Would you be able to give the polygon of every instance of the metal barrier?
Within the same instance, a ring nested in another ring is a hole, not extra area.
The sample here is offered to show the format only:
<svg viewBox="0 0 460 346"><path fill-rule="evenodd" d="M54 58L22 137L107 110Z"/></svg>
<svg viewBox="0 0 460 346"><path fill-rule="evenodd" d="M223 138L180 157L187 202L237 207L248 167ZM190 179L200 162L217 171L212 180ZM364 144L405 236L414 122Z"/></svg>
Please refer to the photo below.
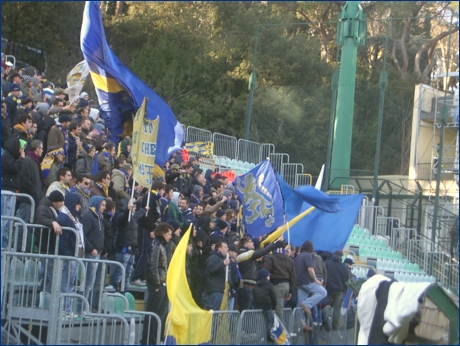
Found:
<svg viewBox="0 0 460 346"><path fill-rule="evenodd" d="M240 343L238 343L242 345L257 344L262 344L266 343L267 329L266 324L266 320L264 314L262 310L245 310L241 313L240 326Z"/></svg>
<svg viewBox="0 0 460 346"><path fill-rule="evenodd" d="M261 146L259 143L243 139L239 139L237 143L237 159L246 162L257 164L260 162L260 154Z"/></svg>
<svg viewBox="0 0 460 346"><path fill-rule="evenodd" d="M187 127L186 136L186 142L191 142L202 141L206 142L207 141L212 141L212 135L211 131L206 130L190 126Z"/></svg>
<svg viewBox="0 0 460 346"><path fill-rule="evenodd" d="M267 156L271 159L272 164L281 175L282 169L283 162L284 163L289 163L289 155L284 153L271 153Z"/></svg>
<svg viewBox="0 0 460 346"><path fill-rule="evenodd" d="M268 143L262 143L260 146L260 152L259 161L256 163L259 163L265 160L270 154L275 153L275 148L274 144Z"/></svg>
<svg viewBox="0 0 460 346"><path fill-rule="evenodd" d="M390 217L378 216L377 218L376 216L374 236L375 235L380 235L386 237L390 237L390 239L393 235L393 226L396 224L400 225L399 224L399 220L398 218Z"/></svg>
<svg viewBox="0 0 460 346"><path fill-rule="evenodd" d="M456 289L456 292L458 296L459 280L459 264L457 263L453 263L449 264L445 263L442 268L441 285L448 288L452 288Z"/></svg>
<svg viewBox="0 0 460 346"><path fill-rule="evenodd" d="M396 251L397 251L401 252L404 257L408 256L409 250L409 240L416 234L416 230L415 229L407 228L393 228L392 237L391 235L390 243L390 247Z"/></svg>
<svg viewBox="0 0 460 346"><path fill-rule="evenodd" d="M297 345L304 345L309 343L309 333L305 332L303 328L306 325L311 325L310 315L306 315L302 307L298 307L293 310L293 332L296 336L292 338L292 344Z"/></svg>
<svg viewBox="0 0 460 346"><path fill-rule="evenodd" d="M433 244L431 240L426 239L420 240L414 239L410 239L409 242L408 259L410 262L414 262L420 264L425 264L425 256L427 252L432 252L433 250ZM422 269L426 269L426 267Z"/></svg>
<svg viewBox="0 0 460 346"><path fill-rule="evenodd" d="M375 221L377 217L385 215L384 210L384 208L380 206L376 206L362 205L359 212L358 217L359 223L362 227L367 229L370 230L372 235L376 235L375 230Z"/></svg>
<svg viewBox="0 0 460 346"><path fill-rule="evenodd" d="M211 340L210 344L215 345L222 345L239 344L241 334L240 329L241 327L240 322L241 320L239 311L214 311L213 314L212 319Z"/></svg>
<svg viewBox="0 0 460 346"><path fill-rule="evenodd" d="M280 173L284 180L291 186L295 188L299 186L298 176L303 174L304 167L303 164L295 163L282 163L281 165L281 169Z"/></svg>
<svg viewBox="0 0 460 346"><path fill-rule="evenodd" d="M355 189L353 185L341 185L341 194L347 195L350 194L355 194Z"/></svg>
<svg viewBox="0 0 460 346"><path fill-rule="evenodd" d="M17 199L18 197L22 197L27 199L30 201L31 209L30 215L29 222L32 222L34 218L35 208L35 202L33 198L30 195L21 193L14 193L10 191L5 190L1 190L2 200L2 204L3 202L3 197L5 196L9 196L14 197L12 208L13 214L16 209L16 205ZM13 215L1 215L4 216L15 216Z"/></svg>
<svg viewBox="0 0 460 346"><path fill-rule="evenodd" d="M59 304L60 294L75 292L77 285L75 278L71 273L71 267L81 268L82 274L80 280L85 281L86 277L82 261L77 258L62 256L11 252L3 251L2 256L2 319L6 320L2 331L8 335L8 340L15 340L25 344L34 343L56 343L53 338L57 333L57 321L58 311L70 306L71 302Z"/></svg>
<svg viewBox="0 0 460 346"><path fill-rule="evenodd" d="M226 135L218 133L214 133L212 137L212 141L214 142L214 155L221 156L225 156L231 159L236 159L237 153L237 141L236 137Z"/></svg>
<svg viewBox="0 0 460 346"><path fill-rule="evenodd" d="M311 185L312 185L312 175L307 173L302 173L304 174L297 174L297 178L298 186Z"/></svg>
<svg viewBox="0 0 460 346"><path fill-rule="evenodd" d="M291 308L284 308L283 311L283 317L284 325L291 335L292 336L294 325L294 319L293 312Z"/></svg>

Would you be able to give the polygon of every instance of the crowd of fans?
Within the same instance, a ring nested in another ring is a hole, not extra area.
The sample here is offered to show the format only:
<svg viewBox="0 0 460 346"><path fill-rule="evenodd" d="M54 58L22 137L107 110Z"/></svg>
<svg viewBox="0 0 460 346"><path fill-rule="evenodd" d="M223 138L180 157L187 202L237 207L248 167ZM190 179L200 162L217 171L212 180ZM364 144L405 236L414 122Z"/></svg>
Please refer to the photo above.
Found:
<svg viewBox="0 0 460 346"><path fill-rule="evenodd" d="M131 162L131 140L129 136L122 137L117 148L111 140L112 136L99 115L97 105L84 91L74 103L69 103L64 90L47 81L32 67L16 71L2 61L2 190L29 195L35 203L34 223L50 227L47 237L38 244L29 239L25 250L48 254L54 254L56 235L60 235L58 255L75 257L76 237L61 227L73 227L80 235L78 257L113 260L122 263L126 272L125 290L134 285L147 287L148 295L146 310L157 313L164 323L167 313L166 276L172 255L183 234L191 227L191 233L187 251L186 274L192 295L197 304L205 309L226 310L259 308L264 310L269 324L273 324L274 311L283 322L282 308L302 306L307 314L313 314L314 323L321 324L320 308L328 293L334 303L334 309L339 309L349 271L341 261L341 254L337 253L325 265L321 257L315 253L311 242L305 242L297 255L294 247L280 239L261 248L261 239L249 236L238 221L241 202L228 178L217 172L200 169L200 158L192 156L185 160L181 150L176 152L164 166L164 177L158 175L148 189L134 182ZM15 205L11 196L2 195L2 215L14 215L24 220L30 220L32 204L28 198L18 198ZM98 264L91 262L88 267L84 294L94 310L99 308L95 293L101 289L97 287ZM78 271L71 260L64 265L64 275L75 281ZM119 267L111 275L111 285L120 292L122 276ZM9 222L2 220L2 249L8 248ZM141 343L154 343L154 332L148 341L146 327ZM61 285L64 293L72 292L72 282ZM42 290L50 292L52 276ZM18 249L22 246L21 232L18 238ZM70 313L71 307L67 302L65 309ZM52 275L52 267L45 272Z"/></svg>

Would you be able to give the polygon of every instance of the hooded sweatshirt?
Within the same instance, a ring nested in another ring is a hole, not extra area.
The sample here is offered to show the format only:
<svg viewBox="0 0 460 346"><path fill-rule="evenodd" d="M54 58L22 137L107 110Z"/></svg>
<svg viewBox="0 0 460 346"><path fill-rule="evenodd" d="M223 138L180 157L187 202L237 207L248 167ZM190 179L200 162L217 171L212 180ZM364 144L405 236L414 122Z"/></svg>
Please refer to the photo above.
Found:
<svg viewBox="0 0 460 346"><path fill-rule="evenodd" d="M65 196L64 205L61 209L57 219L57 222L63 227L67 227L72 228L79 232L82 241L79 245L79 248L84 249L83 242L84 235L83 232L83 227L79 220L81 215L79 211L76 210L76 206L80 203L79 199L79 195L74 193L67 193ZM70 256L75 256L76 240L75 234L71 231L63 229L59 244L59 255Z"/></svg>
<svg viewBox="0 0 460 346"><path fill-rule="evenodd" d="M15 192L19 189L19 174L21 171L24 162L24 158L20 157L20 143L18 138L12 138L7 140L4 146L5 150L2 156L2 190L5 190Z"/></svg>
<svg viewBox="0 0 460 346"><path fill-rule="evenodd" d="M81 222L83 226L85 241L85 253L91 253L95 248L97 251L99 255L104 247L104 228L102 222L102 215L99 211L100 205L105 198L98 196L94 196L90 198L90 209L82 215L82 219Z"/></svg>

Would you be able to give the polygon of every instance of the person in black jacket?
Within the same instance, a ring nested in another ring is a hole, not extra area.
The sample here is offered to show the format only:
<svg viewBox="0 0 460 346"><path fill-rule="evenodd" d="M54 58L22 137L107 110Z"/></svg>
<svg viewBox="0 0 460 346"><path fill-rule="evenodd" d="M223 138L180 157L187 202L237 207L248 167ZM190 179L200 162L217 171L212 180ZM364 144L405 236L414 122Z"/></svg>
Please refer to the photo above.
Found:
<svg viewBox="0 0 460 346"><path fill-rule="evenodd" d="M99 259L104 247L104 229L102 221L103 217L102 213L104 212L106 206L106 202L104 198L100 196L94 196L90 198L90 209L82 215L81 221L84 230L85 244L85 257L89 259ZM87 267L85 289L84 295L90 302L90 307L92 304L92 299L89 299L95 282L98 265L98 263L87 263Z"/></svg>
<svg viewBox="0 0 460 346"><path fill-rule="evenodd" d="M147 208L148 195L150 192L149 212L138 220L139 229L138 236L138 243L139 249L134 266L134 272L132 276L132 283L141 286L145 286L145 271L146 259L151 243L150 233L155 229L155 227L159 222L161 217L160 210L160 201L158 195L158 191L162 189L164 190L164 184L160 182L154 181L151 187L151 190L142 197L141 208Z"/></svg>
<svg viewBox="0 0 460 346"><path fill-rule="evenodd" d="M145 275L147 283L148 295L147 305L145 310L156 314L160 317L162 329L160 335L164 335L164 327L167 313L168 301L166 293L166 284L167 264L168 262L165 245L171 240L173 230L171 225L167 223L159 223L154 230L155 237L148 251L147 262L145 271ZM157 332L157 324L156 319L145 316L143 325L142 338L139 344L155 344L160 343L160 340L155 340Z"/></svg>
<svg viewBox="0 0 460 346"><path fill-rule="evenodd" d="M125 269L125 283L124 290L127 291L129 279L131 275L134 263L135 256L138 249L138 219L144 216L149 209L148 207L142 208L136 212L136 205L133 203L128 203L129 199L122 199L120 202L120 211L115 218L115 224L117 224L118 234L115 247L116 257L116 261L122 264ZM121 285L121 269L117 266L111 278L111 284L115 289L116 291L120 291ZM128 222L129 215L131 212L131 218Z"/></svg>
<svg viewBox="0 0 460 346"><path fill-rule="evenodd" d="M256 280L257 282L254 288L254 305L255 309L262 309L264 313L266 319L267 333L267 339L270 339L270 331L274 324L274 313L277 304L277 300L275 290L273 285L270 281L270 273L266 269L262 269L257 272Z"/></svg>
<svg viewBox="0 0 460 346"><path fill-rule="evenodd" d="M237 260L243 280L243 287L239 289L238 293L239 307L239 311L242 312L243 310L252 309L254 304L253 290L256 283L257 265L256 261L257 259L266 255L277 248L281 248L285 245L283 241L279 241L267 245L262 249L255 250L254 241L249 237L244 237L240 239L239 253Z"/></svg>
<svg viewBox="0 0 460 346"><path fill-rule="evenodd" d="M33 198L36 209L43 196L43 190L44 182L40 166L39 158L43 151L43 145L41 141L37 140L33 140L30 144L30 149L26 156L21 170L19 174L19 193L28 194ZM27 222L29 222L31 214L31 204L29 199L25 198L18 198L17 202L19 205L16 214L16 216ZM18 227L18 249L22 244L22 227Z"/></svg>
<svg viewBox="0 0 460 346"><path fill-rule="evenodd" d="M83 237L83 227L79 220L81 215L80 212L81 207L79 197L76 193L69 193L65 196L64 206L62 206L57 221L61 227L67 227L75 229L80 235L80 237ZM78 262L63 258L62 269L61 293L74 293L74 286L77 273ZM73 257L75 256L76 240L75 234L68 230L63 229L59 242L59 255ZM66 297L64 301L64 311L67 315L71 313L71 298ZM79 240L78 249L84 251L83 238Z"/></svg>
<svg viewBox="0 0 460 346"><path fill-rule="evenodd" d="M19 190L19 177L24 161L25 156L24 147L21 147L19 138L10 138L4 145L4 151L2 157L2 190L10 191L14 193ZM14 196L2 195L1 204L2 202L1 209L2 216L14 216L13 203L14 205ZM2 220L2 236L1 241L2 247L6 247L8 242L8 235L11 222L8 220Z"/></svg>
<svg viewBox="0 0 460 346"><path fill-rule="evenodd" d="M57 220L60 209L64 201L64 196L58 191L53 191L48 197L44 197L40 203L35 215L35 224L45 225L48 228L40 230L36 229L37 233L35 237L37 246L40 246L39 251L42 254L55 254L56 235L62 235L62 229ZM44 277L41 288L47 292L51 293L51 289L53 276L54 260L50 260L42 259L42 263L45 270Z"/></svg>
<svg viewBox="0 0 460 346"><path fill-rule="evenodd" d="M219 311L222 301L225 288L226 267L230 264L230 260L227 256L228 246L225 242L220 241L215 244L215 249L206 260L206 273L203 287L204 289L202 300L205 308L210 310Z"/></svg>
<svg viewBox="0 0 460 346"><path fill-rule="evenodd" d="M333 320L332 325L333 329L338 329L341 313L341 308L343 296L347 289L346 282L350 276L350 272L346 264L342 263L341 259L343 255L342 251L338 250L333 253L332 258L325 263L327 274L326 288L330 302L332 303L333 313Z"/></svg>

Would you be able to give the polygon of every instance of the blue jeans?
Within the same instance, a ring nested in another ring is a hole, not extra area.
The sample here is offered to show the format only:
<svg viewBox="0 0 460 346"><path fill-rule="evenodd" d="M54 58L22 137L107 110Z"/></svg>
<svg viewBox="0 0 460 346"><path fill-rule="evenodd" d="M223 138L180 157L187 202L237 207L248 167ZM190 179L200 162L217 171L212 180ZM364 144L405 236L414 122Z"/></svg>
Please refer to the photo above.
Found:
<svg viewBox="0 0 460 346"><path fill-rule="evenodd" d="M14 216L14 211L13 207L15 199L15 196L3 195L1 197L1 216ZM2 218L1 225L2 231L1 244L2 248L6 248L8 245L8 236L12 233L12 229L10 229L13 223L11 220L3 220Z"/></svg>
<svg viewBox="0 0 460 346"><path fill-rule="evenodd" d="M242 286L244 287L238 289L238 291L239 311L241 312L244 310L254 309L254 304L253 289L250 288L246 286Z"/></svg>
<svg viewBox="0 0 460 346"><path fill-rule="evenodd" d="M98 266L98 263L91 263L87 262L87 266L86 279L84 296L89 302L91 308L91 305L92 299L90 299L90 295L93 289L95 283L97 270ZM85 253L85 258L92 259L98 259L100 258L100 254L93 256L89 253Z"/></svg>
<svg viewBox="0 0 460 346"><path fill-rule="evenodd" d="M303 285L298 287L298 307L303 302L310 310L320 302L323 298L327 296L327 292L324 287L321 286L314 282L310 283L311 284ZM309 297L310 293L312 295Z"/></svg>
<svg viewBox="0 0 460 346"><path fill-rule="evenodd" d="M205 308L210 310L219 311L222 302L223 296L223 292L215 292L209 293L203 292L203 303Z"/></svg>
<svg viewBox="0 0 460 346"><path fill-rule="evenodd" d="M65 259L63 262L62 268L63 274L62 272L61 291L63 293L73 293L74 291L75 281L77 273L78 263L77 261L72 261ZM71 298L66 297L64 301L64 311L70 314L71 310Z"/></svg>
<svg viewBox="0 0 460 346"><path fill-rule="evenodd" d="M134 254L125 253L121 253L117 252L116 255L116 261L122 264L125 269L125 287L124 291L127 291L127 286L132 272L135 258ZM121 268L117 266L114 271L111 277L111 285L114 287L116 291L120 291L121 285L122 273Z"/></svg>

